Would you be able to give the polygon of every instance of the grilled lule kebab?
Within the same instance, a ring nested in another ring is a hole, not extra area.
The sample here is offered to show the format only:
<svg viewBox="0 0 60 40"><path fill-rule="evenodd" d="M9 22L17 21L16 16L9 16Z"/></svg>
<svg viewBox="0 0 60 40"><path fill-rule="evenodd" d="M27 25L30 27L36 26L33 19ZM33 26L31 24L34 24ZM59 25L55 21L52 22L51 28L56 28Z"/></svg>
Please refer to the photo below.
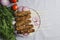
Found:
<svg viewBox="0 0 60 40"><path fill-rule="evenodd" d="M16 18L15 19L16 23L15 24L16 28L14 29L16 29L18 34L23 34L28 33L28 34L33 32L36 31L32 28L34 27L32 23L31 25L31 19L30 21L31 15L30 9L29 11L20 11L22 12L18 11L16 12L15 15Z"/></svg>

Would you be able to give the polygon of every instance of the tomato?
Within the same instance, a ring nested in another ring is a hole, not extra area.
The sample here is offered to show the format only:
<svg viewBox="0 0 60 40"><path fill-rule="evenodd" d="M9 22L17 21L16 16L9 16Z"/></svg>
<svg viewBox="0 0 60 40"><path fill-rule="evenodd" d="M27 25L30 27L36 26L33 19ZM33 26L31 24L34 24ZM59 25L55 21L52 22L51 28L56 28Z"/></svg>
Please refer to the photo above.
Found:
<svg viewBox="0 0 60 40"><path fill-rule="evenodd" d="M15 3L12 7L12 11L13 9L14 11L18 9L17 3L16 5Z"/></svg>
<svg viewBox="0 0 60 40"><path fill-rule="evenodd" d="M19 0L10 0L10 2L15 3Z"/></svg>

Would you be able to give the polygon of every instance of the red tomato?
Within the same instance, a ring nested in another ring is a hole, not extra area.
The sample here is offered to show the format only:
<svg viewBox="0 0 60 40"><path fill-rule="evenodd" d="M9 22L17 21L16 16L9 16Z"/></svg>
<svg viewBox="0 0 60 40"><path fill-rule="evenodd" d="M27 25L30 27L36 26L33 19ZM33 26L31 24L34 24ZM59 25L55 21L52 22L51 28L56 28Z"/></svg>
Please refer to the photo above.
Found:
<svg viewBox="0 0 60 40"><path fill-rule="evenodd" d="M18 0L10 0L12 3L16 3Z"/></svg>
<svg viewBox="0 0 60 40"><path fill-rule="evenodd" d="M12 7L12 8L14 11L18 9L17 3L16 5L15 3Z"/></svg>

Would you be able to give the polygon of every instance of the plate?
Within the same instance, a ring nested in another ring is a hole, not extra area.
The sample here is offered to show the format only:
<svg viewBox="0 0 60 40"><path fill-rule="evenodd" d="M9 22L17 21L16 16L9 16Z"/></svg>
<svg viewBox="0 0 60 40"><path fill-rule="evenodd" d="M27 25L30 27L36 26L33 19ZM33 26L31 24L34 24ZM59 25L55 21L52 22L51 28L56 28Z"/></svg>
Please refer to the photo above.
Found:
<svg viewBox="0 0 60 40"><path fill-rule="evenodd" d="M29 19L33 22L30 23L33 24L34 27L32 28L35 29L35 32L29 34L21 35L23 34L18 34L16 33L17 31L14 32L17 34L16 37L19 37L17 36L22 37L33 36L39 28L40 27L40 23L41 23L40 17L37 11L31 8L29 8L31 13L31 18ZM15 21L13 21L13 24L15 24Z"/></svg>

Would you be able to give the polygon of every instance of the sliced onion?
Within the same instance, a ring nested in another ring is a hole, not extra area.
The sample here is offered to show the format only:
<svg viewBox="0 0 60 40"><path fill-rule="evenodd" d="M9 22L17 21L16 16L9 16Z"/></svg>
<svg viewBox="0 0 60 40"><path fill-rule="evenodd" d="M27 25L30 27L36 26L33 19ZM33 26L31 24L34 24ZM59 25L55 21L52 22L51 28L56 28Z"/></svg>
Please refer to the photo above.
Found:
<svg viewBox="0 0 60 40"><path fill-rule="evenodd" d="M22 35L27 36L30 35L28 34L30 33L26 33Z"/></svg>
<svg viewBox="0 0 60 40"><path fill-rule="evenodd" d="M31 10L27 7L23 7L23 11L28 11Z"/></svg>
<svg viewBox="0 0 60 40"><path fill-rule="evenodd" d="M23 11L23 6L20 6L18 9L18 11Z"/></svg>
<svg viewBox="0 0 60 40"><path fill-rule="evenodd" d="M30 9L29 8L24 6L20 6L18 10L19 11L29 11Z"/></svg>

